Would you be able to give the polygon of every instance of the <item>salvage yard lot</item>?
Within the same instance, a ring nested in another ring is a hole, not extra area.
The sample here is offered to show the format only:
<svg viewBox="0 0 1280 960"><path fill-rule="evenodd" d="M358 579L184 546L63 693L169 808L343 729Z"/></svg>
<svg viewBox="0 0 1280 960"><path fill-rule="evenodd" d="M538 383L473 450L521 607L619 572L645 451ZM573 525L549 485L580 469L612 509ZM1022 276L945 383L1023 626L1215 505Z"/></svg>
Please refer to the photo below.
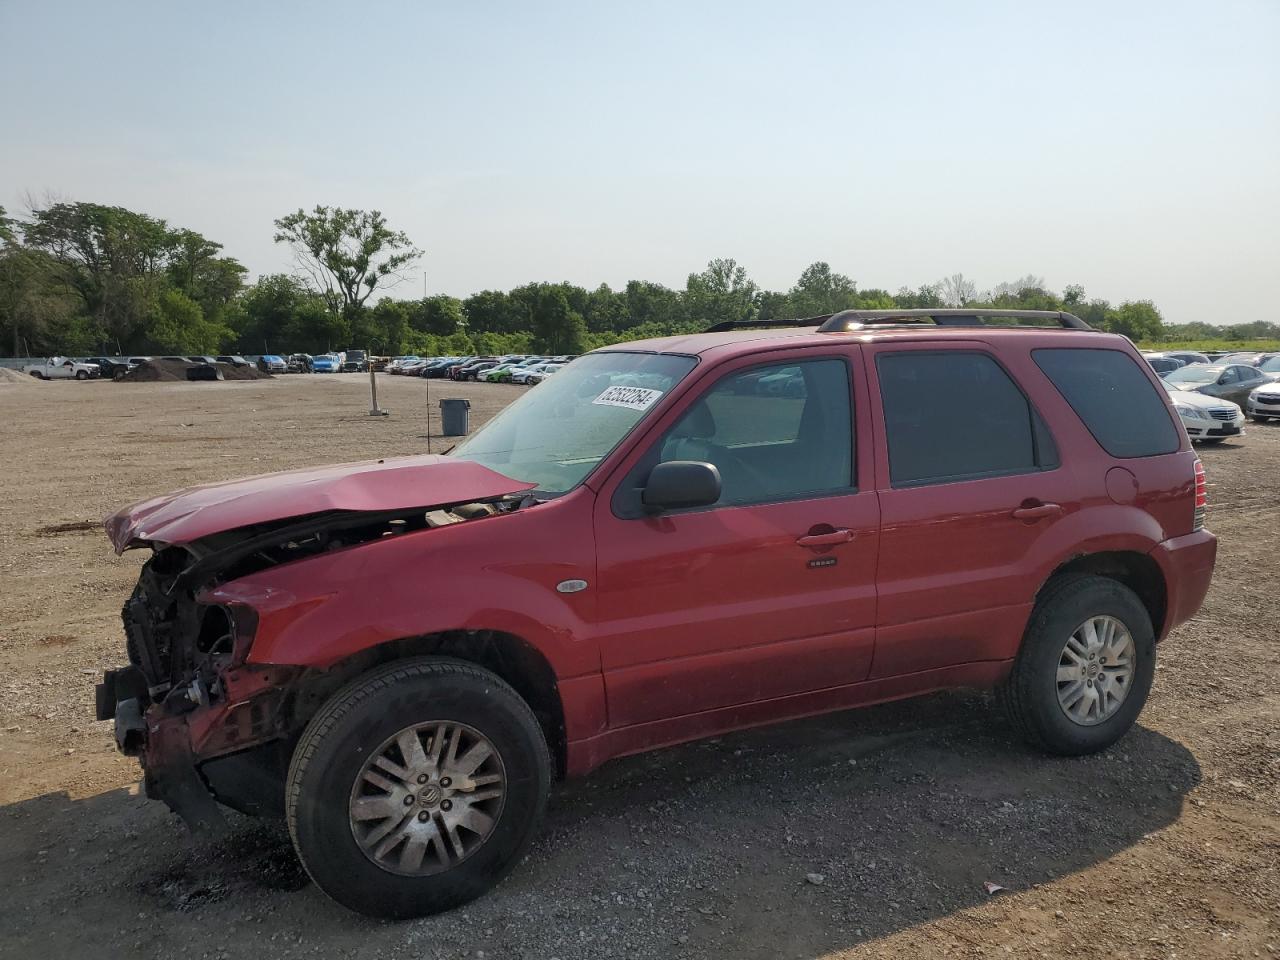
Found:
<svg viewBox="0 0 1280 960"><path fill-rule="evenodd" d="M291 467L426 451L427 383L381 376L380 399L393 416L370 418L366 378L296 376L255 383L0 383L0 878L0 955L251 957L624 957L1013 956L1280 957L1280 455L1280 425L1249 425L1247 438L1202 451L1211 486L1210 526L1221 538L1218 573L1205 609L1163 645L1153 698L1134 732L1106 754L1072 761L1030 754L981 694L955 694L793 723L616 762L554 793L545 825L527 860L494 893L454 914L403 924L380 924L342 911L307 884L281 827L233 816L229 837L194 842L168 810L137 795L137 763L114 753L109 725L92 721L93 683L124 656L118 613L144 557L113 557L98 521L125 503L182 486ZM473 429L525 390L521 387L431 381L430 397L470 396ZM1009 889L989 897L984 881Z"/></svg>

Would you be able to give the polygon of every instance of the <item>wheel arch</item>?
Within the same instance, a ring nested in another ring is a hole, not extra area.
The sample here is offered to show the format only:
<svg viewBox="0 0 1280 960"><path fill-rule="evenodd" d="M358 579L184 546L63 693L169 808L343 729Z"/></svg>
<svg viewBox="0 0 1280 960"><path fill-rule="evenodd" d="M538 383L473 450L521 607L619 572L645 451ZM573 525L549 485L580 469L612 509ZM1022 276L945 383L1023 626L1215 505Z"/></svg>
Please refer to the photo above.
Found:
<svg viewBox="0 0 1280 960"><path fill-rule="evenodd" d="M563 704L556 675L548 660L533 644L515 634L494 630L447 630L387 641L360 651L332 664L312 681L313 694L303 711L312 715L331 694L369 671L398 660L423 657L436 657L467 662L488 670L510 685L529 706L538 720L554 762L557 777L563 778L566 767L567 740Z"/></svg>
<svg viewBox="0 0 1280 960"><path fill-rule="evenodd" d="M1168 588L1162 568L1150 555L1131 550L1109 550L1077 555L1062 563L1052 571L1042 584L1036 595L1037 606L1051 584L1063 576L1074 574L1088 574L1106 577L1117 581L1134 592L1148 612L1157 638L1163 637L1168 610Z"/></svg>

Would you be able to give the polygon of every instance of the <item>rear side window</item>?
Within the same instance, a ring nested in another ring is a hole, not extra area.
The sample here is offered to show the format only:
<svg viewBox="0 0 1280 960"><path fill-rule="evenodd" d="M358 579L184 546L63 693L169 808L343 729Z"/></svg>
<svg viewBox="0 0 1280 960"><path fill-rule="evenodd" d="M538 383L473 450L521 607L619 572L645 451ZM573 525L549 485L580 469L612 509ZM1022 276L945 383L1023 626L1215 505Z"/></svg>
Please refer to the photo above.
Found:
<svg viewBox="0 0 1280 960"><path fill-rule="evenodd" d="M1033 351L1033 359L1071 406L1104 450L1113 457L1136 458L1172 453L1179 449L1180 438L1163 398L1134 360L1122 351L1107 349L1046 348Z"/></svg>
<svg viewBox="0 0 1280 960"><path fill-rule="evenodd" d="M896 488L1039 471L1059 466L1056 448L1046 426L1014 381L992 357L981 353L964 351L883 353L876 358L886 425L891 482Z"/></svg>

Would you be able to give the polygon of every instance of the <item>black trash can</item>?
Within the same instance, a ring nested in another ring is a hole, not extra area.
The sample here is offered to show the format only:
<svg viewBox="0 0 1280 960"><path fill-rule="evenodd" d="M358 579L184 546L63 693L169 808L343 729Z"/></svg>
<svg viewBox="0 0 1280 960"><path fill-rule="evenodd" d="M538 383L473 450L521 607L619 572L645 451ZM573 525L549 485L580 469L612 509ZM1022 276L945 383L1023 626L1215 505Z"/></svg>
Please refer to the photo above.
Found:
<svg viewBox="0 0 1280 960"><path fill-rule="evenodd" d="M469 413L470 403L469 399L459 398L451 398L439 400L442 423L442 436L465 436L469 434Z"/></svg>

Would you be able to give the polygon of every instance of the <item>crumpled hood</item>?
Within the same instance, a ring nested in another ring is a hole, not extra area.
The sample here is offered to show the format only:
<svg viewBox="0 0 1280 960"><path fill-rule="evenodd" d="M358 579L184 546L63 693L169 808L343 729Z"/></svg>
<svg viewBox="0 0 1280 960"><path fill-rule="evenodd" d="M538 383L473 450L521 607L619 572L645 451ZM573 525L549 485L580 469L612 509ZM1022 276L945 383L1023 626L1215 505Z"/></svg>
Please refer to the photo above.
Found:
<svg viewBox="0 0 1280 960"><path fill-rule="evenodd" d="M476 463L437 455L421 455L293 470L194 487L137 503L106 519L105 526L116 553L151 543L185 544L216 533L272 521L331 511L388 511L442 506L490 499L531 489L535 484L514 480Z"/></svg>

